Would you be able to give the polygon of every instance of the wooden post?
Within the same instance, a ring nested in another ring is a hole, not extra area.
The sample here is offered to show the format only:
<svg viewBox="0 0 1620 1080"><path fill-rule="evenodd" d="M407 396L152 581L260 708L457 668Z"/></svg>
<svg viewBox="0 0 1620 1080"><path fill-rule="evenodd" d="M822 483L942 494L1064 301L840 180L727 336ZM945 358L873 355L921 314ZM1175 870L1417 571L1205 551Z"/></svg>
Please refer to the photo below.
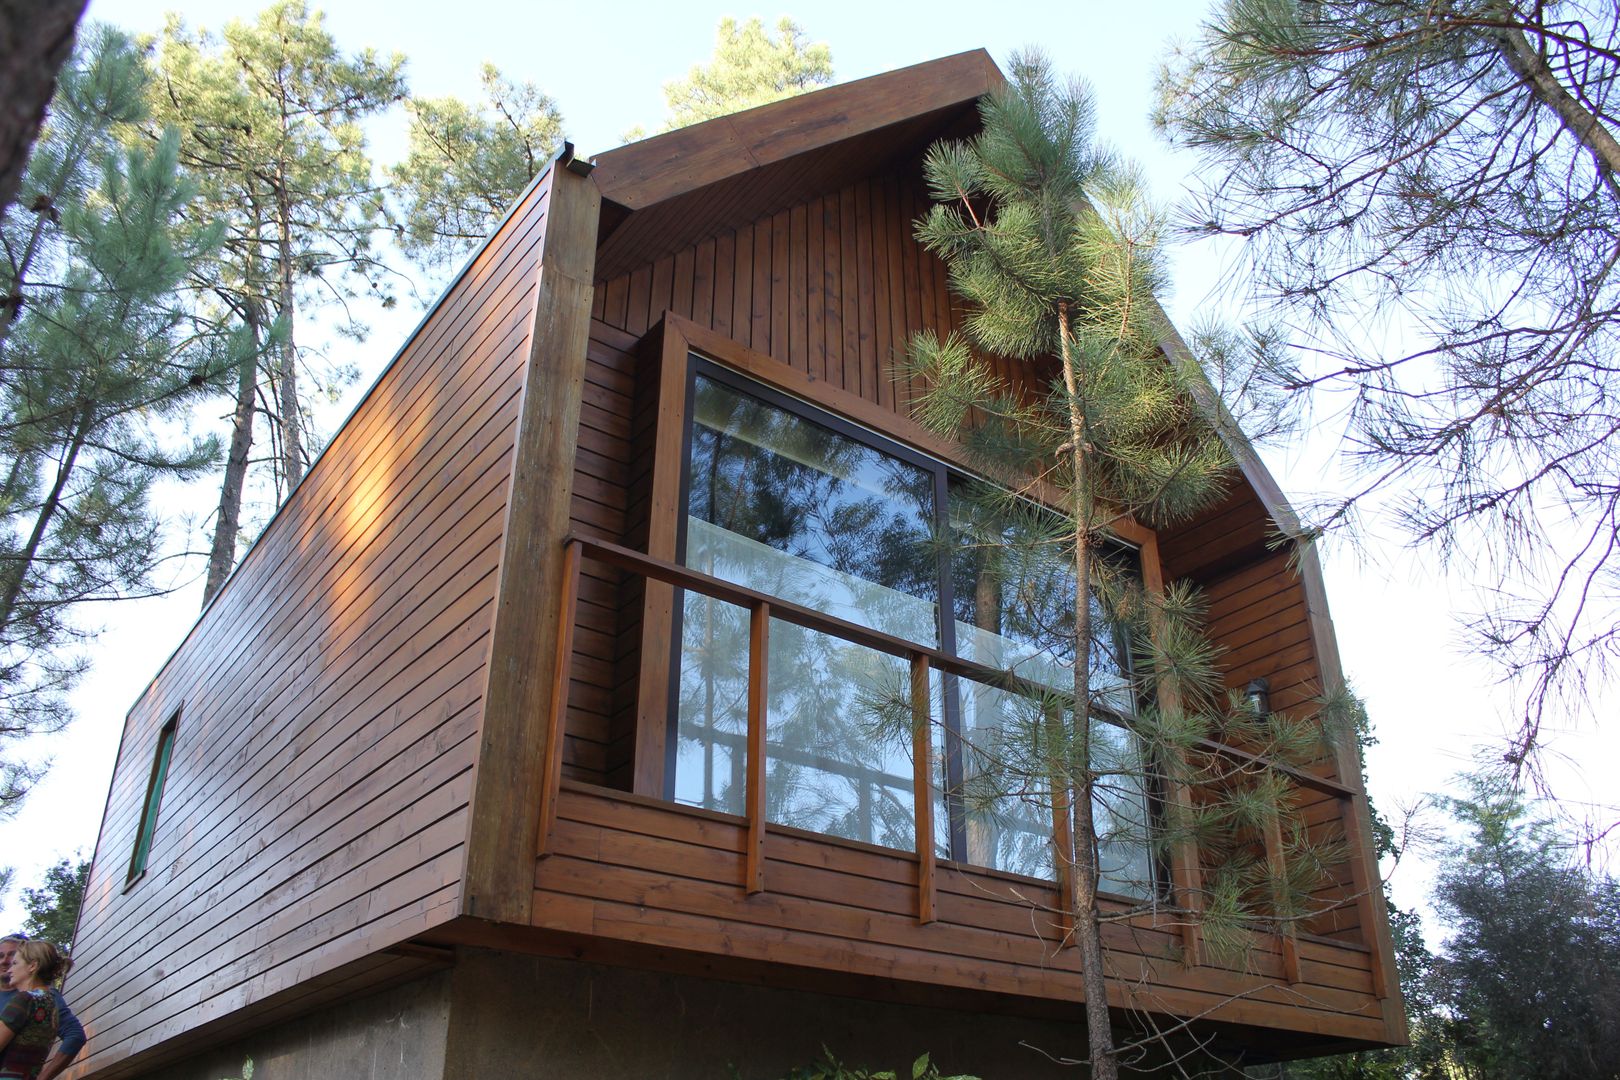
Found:
<svg viewBox="0 0 1620 1080"><path fill-rule="evenodd" d="M1178 930L1181 941L1183 966L1191 968L1201 964L1201 922L1203 907L1203 885L1201 860L1197 842L1184 838L1172 846L1170 871L1176 899L1183 912L1179 920ZM1156 535L1150 532L1142 539L1141 560L1145 588L1152 596L1162 596L1164 591L1163 572ZM1166 796L1174 812L1189 820L1194 808L1192 795L1187 786L1172 776L1166 786ZM1171 686L1161 682L1156 691L1161 707L1168 712L1181 707L1178 695ZM1182 754L1168 767L1181 769L1184 775L1188 773L1186 756ZM1156 617L1151 632L1158 635L1161 629Z"/></svg>
<svg viewBox="0 0 1620 1080"><path fill-rule="evenodd" d="M747 704L746 812L748 823L745 858L745 889L751 895L764 891L764 850L766 807L766 736L768 705L768 653L770 605L760 601L752 607L750 618L749 674Z"/></svg>
<svg viewBox="0 0 1620 1080"><path fill-rule="evenodd" d="M564 721L566 713L581 564L581 550L578 542L570 542L565 549L561 610L552 689L546 728L545 758L546 762L537 826L536 857L542 858L549 854L548 847L555 819L562 769Z"/></svg>
<svg viewBox="0 0 1620 1080"><path fill-rule="evenodd" d="M914 654L911 659L910 688L913 735L913 764L915 843L918 857L918 920L922 925L936 921L936 859L934 847L934 826L932 801L929 781L932 772L929 662L926 656Z"/></svg>
<svg viewBox="0 0 1620 1080"><path fill-rule="evenodd" d="M586 164L565 153L551 162L535 297L535 306L513 453L478 756L472 796L462 897L462 913L502 922L526 924L531 915L541 796L550 753L546 741L552 694L561 684L557 670L564 568L563 538L569 533L574 468L588 341L600 196Z"/></svg>
<svg viewBox="0 0 1620 1080"><path fill-rule="evenodd" d="M1299 959L1295 926L1292 919L1285 919L1277 909L1281 892L1273 885L1273 913L1277 918L1276 934L1282 958L1284 978L1291 984L1300 982ZM1280 807L1268 817L1263 831L1266 858L1275 882L1286 870L1286 856L1279 823Z"/></svg>

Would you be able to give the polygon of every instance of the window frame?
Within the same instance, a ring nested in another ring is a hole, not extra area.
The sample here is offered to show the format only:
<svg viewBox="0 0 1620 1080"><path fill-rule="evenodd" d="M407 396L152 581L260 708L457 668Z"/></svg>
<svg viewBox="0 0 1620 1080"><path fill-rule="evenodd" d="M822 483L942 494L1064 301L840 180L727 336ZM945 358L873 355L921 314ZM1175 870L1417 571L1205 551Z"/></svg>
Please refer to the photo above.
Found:
<svg viewBox="0 0 1620 1080"><path fill-rule="evenodd" d="M669 493L664 501L653 497L651 513L658 514L661 501L668 516L665 551L654 551L657 522L649 528L649 552L685 566L696 377L700 374L735 392L742 393L929 472L934 477L935 526L948 527L951 484L977 479L958 449L901 415L816 379L671 314L665 322L658 396L658 446L676 450L674 462L654 461L654 486ZM682 590L670 591L668 653L661 660L664 678L654 709L648 710L644 687L641 732L658 725L657 790L662 798L673 798L679 742L679 684L681 669ZM941 717L946 812L951 860L978 870L1009 873L967 862L967 820L960 791L963 784L961 704L948 676ZM1126 519L1112 533L1115 544L1132 554L1144 587L1157 592L1161 583L1154 532ZM940 552L938 613L939 648L958 656L954 612L953 575L948 552ZM1144 887L1147 897L1158 896L1171 886L1172 868L1151 852L1151 823L1161 812L1162 796L1150 787L1145 796L1150 832L1148 843L1153 880ZM1098 712L1113 723L1122 719L1105 707ZM679 408L669 408L673 396Z"/></svg>
<svg viewBox="0 0 1620 1080"><path fill-rule="evenodd" d="M159 731L157 743L155 747L128 872L126 878L126 890L142 878L148 869L151 851L156 839L163 797L173 760L173 751L182 709L176 709Z"/></svg>

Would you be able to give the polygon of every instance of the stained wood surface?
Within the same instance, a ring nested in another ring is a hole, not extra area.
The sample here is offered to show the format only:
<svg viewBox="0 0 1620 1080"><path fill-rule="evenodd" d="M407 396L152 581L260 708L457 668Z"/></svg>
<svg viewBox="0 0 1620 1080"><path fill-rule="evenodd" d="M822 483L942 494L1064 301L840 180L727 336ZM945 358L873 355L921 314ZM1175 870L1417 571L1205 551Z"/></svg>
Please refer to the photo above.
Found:
<svg viewBox="0 0 1620 1080"><path fill-rule="evenodd" d="M654 329L662 362L643 372L630 422L635 456L658 447L653 463L638 465L641 487L625 501L625 536L633 544L664 534L660 557L670 557L678 509L671 504L680 479L664 456L678 451L685 421L672 422L666 405L681 392L670 384L672 325L685 345L908 444L951 461L953 453L911 422L907 405L912 390L897 363L911 334L927 327L942 333L961 327L962 312L946 288L944 268L911 238L912 223L926 205L910 166L827 192L668 252L596 282L593 335L624 334L621 350ZM1164 578L1194 577L1210 593L1212 634L1223 649L1227 684L1240 689L1253 676L1270 679L1277 708L1299 709L1323 691L1322 672L1303 585L1288 568L1286 554L1267 551L1273 527L1256 493L1240 484L1225 502L1185 529L1152 538L1148 548L1162 553ZM609 758L602 773L571 769L572 778L650 794L662 792L664 703L640 715L641 737ZM1324 913L1303 931L1353 950L1366 941L1356 875L1348 868L1317 897ZM1346 834L1340 803L1324 797L1311 826L1320 837ZM635 665L639 681L667 680L667 656L662 650ZM621 618L617 649L619 673L641 642ZM642 755L634 784L625 782L626 751L646 750L656 739L656 751ZM647 610L641 586L620 584L621 612L632 598ZM1178 956L1197 948L1197 934L1176 928ZM592 665L575 662L573 690L590 681ZM1338 779L1338 763L1324 758L1318 774ZM595 699L605 701L609 685L595 686ZM997 363L1002 374L1016 374L1011 364ZM570 734L583 740L590 734L583 726ZM1196 867L1183 880L1197 881Z"/></svg>
<svg viewBox="0 0 1620 1080"><path fill-rule="evenodd" d="M468 835L463 907L469 915L519 923L527 919L528 897L522 886L526 861L513 858L514 851L537 852L544 777L561 771L560 744L547 738L555 697L563 691L571 641L562 641L560 597L574 585L565 581L565 559L561 544L569 526L585 375L599 194L589 178L560 162L553 169L547 227L541 244L529 349L525 356L524 391L514 438L511 484L501 551L486 698Z"/></svg>
<svg viewBox="0 0 1620 1080"><path fill-rule="evenodd" d="M82 915L68 993L90 1036L82 1073L136 1061L171 1040L315 994L326 977L457 916L516 420L533 316L537 259L548 218L550 184L540 183L398 355L128 716ZM180 720L148 873L126 891L123 880L157 731L178 709Z"/></svg>
<svg viewBox="0 0 1620 1080"><path fill-rule="evenodd" d="M749 897L740 879L748 842L747 820L564 782L552 855L536 867L534 926L727 957L750 958L838 973L1070 1002L1083 999L1076 951L1062 949L1052 884L941 861L937 869L937 920L923 925L916 919L916 855L776 827L765 833L766 891ZM1209 1018L1339 1038L1379 1040L1385 1030L1365 951L1303 937L1297 943L1298 982L1290 984L1283 954L1261 941L1245 970L1181 965L1178 928L1144 918L1105 926L1112 1005L1187 1016L1212 1009Z"/></svg>

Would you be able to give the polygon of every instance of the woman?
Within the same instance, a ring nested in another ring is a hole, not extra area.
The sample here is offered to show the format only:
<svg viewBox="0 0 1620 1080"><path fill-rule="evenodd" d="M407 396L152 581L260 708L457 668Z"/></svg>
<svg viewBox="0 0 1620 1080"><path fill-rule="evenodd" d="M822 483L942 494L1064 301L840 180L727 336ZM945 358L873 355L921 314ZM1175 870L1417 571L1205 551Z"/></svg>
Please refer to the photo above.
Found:
<svg viewBox="0 0 1620 1080"><path fill-rule="evenodd" d="M0 1012L0 1080L31 1080L38 1076L56 1039L59 1019L55 997L49 988L66 972L67 962L51 942L27 940L19 945L10 965L11 986L16 991Z"/></svg>

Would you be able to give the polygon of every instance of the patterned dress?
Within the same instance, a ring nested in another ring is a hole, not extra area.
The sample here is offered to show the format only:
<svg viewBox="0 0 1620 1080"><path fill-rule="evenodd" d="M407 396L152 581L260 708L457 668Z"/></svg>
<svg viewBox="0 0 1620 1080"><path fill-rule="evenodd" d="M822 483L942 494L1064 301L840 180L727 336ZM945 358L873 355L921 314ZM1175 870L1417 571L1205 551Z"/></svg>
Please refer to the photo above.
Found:
<svg viewBox="0 0 1620 1080"><path fill-rule="evenodd" d="M49 1056L52 1046L56 1039L59 1021L54 995L48 989L15 992L0 1011L0 1020L12 1033L12 1039L0 1054L0 1080L34 1080Z"/></svg>

